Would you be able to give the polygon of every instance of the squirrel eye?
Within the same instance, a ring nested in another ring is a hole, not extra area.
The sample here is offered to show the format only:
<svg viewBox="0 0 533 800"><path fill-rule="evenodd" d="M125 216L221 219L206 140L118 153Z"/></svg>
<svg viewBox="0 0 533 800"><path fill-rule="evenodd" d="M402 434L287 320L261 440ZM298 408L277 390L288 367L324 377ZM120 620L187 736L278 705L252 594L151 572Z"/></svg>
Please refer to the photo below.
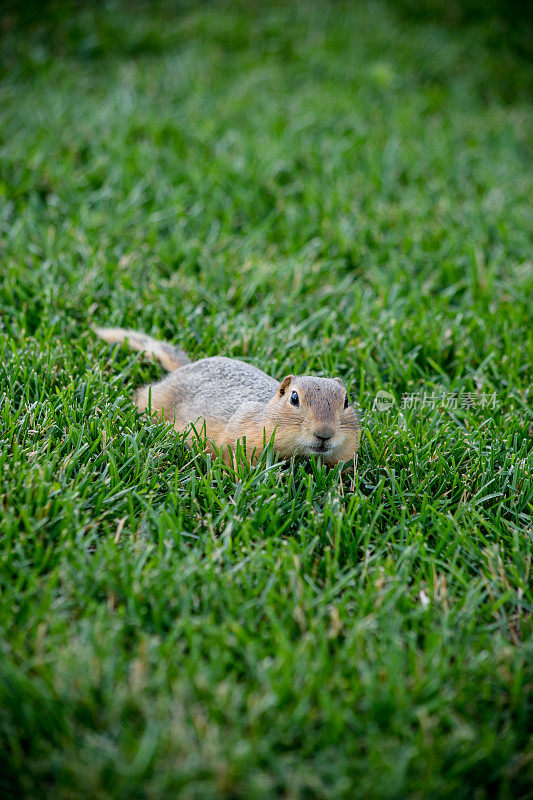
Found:
<svg viewBox="0 0 533 800"><path fill-rule="evenodd" d="M290 397L290 403L295 406L299 406L299 397L297 392L293 391Z"/></svg>
<svg viewBox="0 0 533 800"><path fill-rule="evenodd" d="M346 409L349 405L349 399L347 393L345 396L344 405L344 409Z"/></svg>

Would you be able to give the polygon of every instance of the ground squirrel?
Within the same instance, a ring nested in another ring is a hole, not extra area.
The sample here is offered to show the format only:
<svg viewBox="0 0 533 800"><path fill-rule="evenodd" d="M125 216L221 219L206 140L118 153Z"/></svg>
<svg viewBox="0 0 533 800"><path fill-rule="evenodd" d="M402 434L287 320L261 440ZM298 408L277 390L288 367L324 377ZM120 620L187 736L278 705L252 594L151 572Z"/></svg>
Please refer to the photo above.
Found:
<svg viewBox="0 0 533 800"><path fill-rule="evenodd" d="M225 461L230 461L238 440L245 441L247 457L255 461L273 434L274 448L282 459L316 454L329 466L352 459L358 449L360 438L360 427L357 414L350 402L340 378L324 378L288 375L279 382L252 365L239 360L220 356L204 358L192 363L183 351L144 334L119 328L94 328L95 333L109 343L128 343L131 347L156 359L171 373L161 381L141 388L136 394L136 405L141 412L150 409L182 431L193 425L200 432L205 422L205 437L223 451Z"/></svg>

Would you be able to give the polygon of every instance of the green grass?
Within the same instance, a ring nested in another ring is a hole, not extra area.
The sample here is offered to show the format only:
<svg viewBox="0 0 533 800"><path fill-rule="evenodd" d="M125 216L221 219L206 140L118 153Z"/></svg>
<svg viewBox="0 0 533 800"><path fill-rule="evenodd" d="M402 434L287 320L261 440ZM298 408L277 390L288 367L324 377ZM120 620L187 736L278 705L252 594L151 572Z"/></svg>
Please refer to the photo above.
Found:
<svg viewBox="0 0 533 800"><path fill-rule="evenodd" d="M530 67L511 51L489 46L482 24L457 29L429 20L410 23L389 4L374 2L151 5L48 6L49 17L23 25L15 10L3 20L0 146L0 794L10 798L325 800L361 798L531 798L533 693L531 496L532 206ZM133 353L104 345L87 330L94 323L132 326L174 341L196 358L218 353L246 358L279 378L288 372L343 376L362 409L365 430L355 476L314 463L277 466L270 452L258 466L230 468L184 446L180 434L135 415L133 389L162 373ZM496 393L496 406L401 408L402 394ZM372 409L379 389L393 393L397 404L387 413Z"/></svg>

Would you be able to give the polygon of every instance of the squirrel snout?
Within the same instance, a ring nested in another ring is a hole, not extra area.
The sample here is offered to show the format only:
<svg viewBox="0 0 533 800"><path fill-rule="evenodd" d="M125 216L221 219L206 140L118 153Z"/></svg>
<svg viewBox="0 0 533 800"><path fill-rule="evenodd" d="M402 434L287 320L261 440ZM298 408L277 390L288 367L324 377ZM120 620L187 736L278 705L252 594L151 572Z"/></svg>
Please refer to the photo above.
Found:
<svg viewBox="0 0 533 800"><path fill-rule="evenodd" d="M334 429L325 426L321 428L314 431L314 436L318 439L324 442L331 438L334 434Z"/></svg>

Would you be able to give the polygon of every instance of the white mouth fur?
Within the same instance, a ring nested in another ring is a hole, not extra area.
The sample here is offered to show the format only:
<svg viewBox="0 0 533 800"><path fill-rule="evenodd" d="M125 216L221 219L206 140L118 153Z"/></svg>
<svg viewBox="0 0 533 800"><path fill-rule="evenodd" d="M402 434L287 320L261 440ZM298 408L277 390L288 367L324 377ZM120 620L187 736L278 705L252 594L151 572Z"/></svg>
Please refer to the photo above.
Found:
<svg viewBox="0 0 533 800"><path fill-rule="evenodd" d="M308 456L311 454L323 456L331 456L338 448L338 444L328 445L324 446L324 445L306 443L304 447Z"/></svg>

